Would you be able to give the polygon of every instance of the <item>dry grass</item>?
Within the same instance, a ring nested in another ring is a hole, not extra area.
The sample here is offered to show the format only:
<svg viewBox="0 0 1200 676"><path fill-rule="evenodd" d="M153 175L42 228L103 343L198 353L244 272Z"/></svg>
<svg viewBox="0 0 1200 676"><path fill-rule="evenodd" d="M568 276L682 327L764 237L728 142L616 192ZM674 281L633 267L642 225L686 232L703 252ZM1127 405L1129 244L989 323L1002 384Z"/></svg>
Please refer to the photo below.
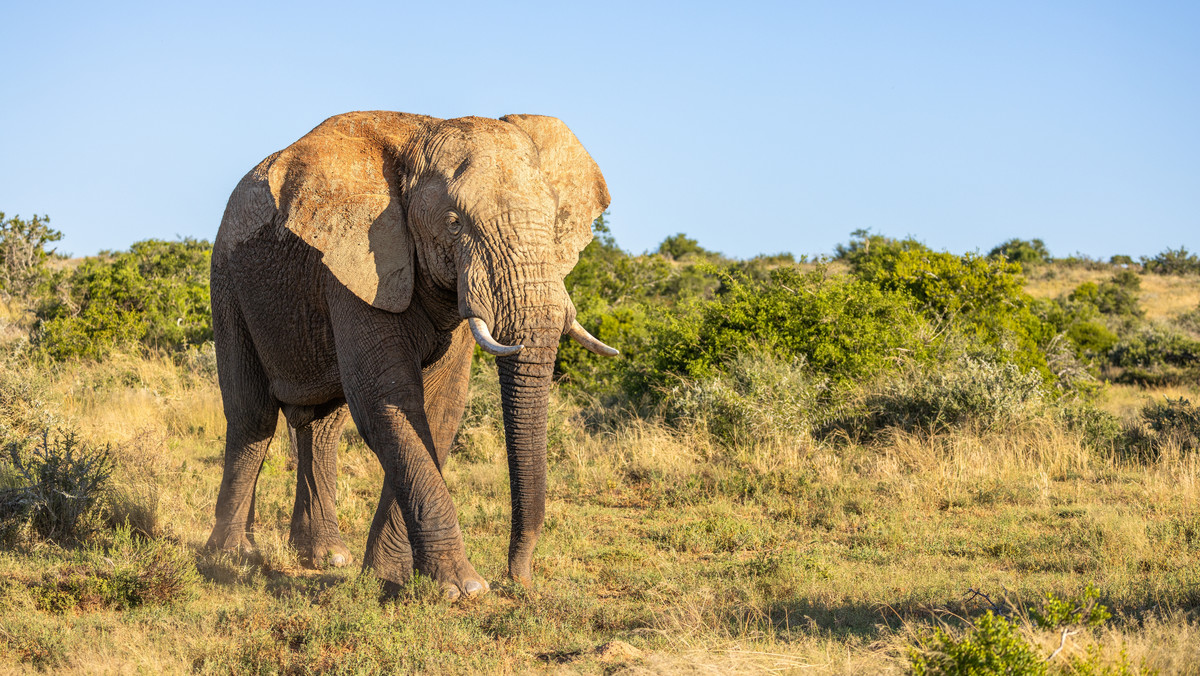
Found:
<svg viewBox="0 0 1200 676"><path fill-rule="evenodd" d="M1200 278L1193 276L1142 274L1139 296L1139 303L1146 312L1146 317L1151 320L1166 320L1200 306ZM1032 267L1027 274L1026 291L1037 298L1056 298L1066 295L1085 282L1099 283L1111 278L1118 268L1107 270L1094 270L1081 267L1069 268L1054 266Z"/></svg>
<svg viewBox="0 0 1200 676"><path fill-rule="evenodd" d="M1073 637L1070 652L1093 645L1110 661L1124 650L1132 662L1177 673L1196 672L1200 554L1200 460L1169 450L1151 464L1132 464L1096 452L1046 418L999 432L954 431L936 436L895 432L866 445L819 442L806 437L780 439L736 451L646 420L634 420L599 431L585 429L565 398L555 402L547 526L539 550L534 593L500 584L484 599L450 606L417 589L401 603L380 604L354 572L301 569L286 539L294 486L278 437L259 482L259 560L204 552L219 480L223 426L217 389L211 381L162 360L123 357L102 365L72 365L41 374L49 404L91 441L114 443L119 483L140 529L189 552L203 577L197 597L181 605L50 615L32 608L23 587L0 582L0 670L50 669L68 673L299 671L530 671L662 673L900 673L907 669L907 649L916 635L943 620L978 615L987 605L966 595L972 588L1032 605L1050 591L1069 596L1093 582L1117 617L1106 628ZM503 445L485 419L466 430L446 470L475 567L494 580L504 570L509 520ZM340 451L339 514L348 545L361 557L382 475L378 463L351 428ZM68 564L74 554L43 546L34 551L0 551L0 579L29 579ZM1104 406L1123 414L1154 392L1110 387ZM1047 655L1058 635L1030 634ZM600 649L618 639L637 652Z"/></svg>

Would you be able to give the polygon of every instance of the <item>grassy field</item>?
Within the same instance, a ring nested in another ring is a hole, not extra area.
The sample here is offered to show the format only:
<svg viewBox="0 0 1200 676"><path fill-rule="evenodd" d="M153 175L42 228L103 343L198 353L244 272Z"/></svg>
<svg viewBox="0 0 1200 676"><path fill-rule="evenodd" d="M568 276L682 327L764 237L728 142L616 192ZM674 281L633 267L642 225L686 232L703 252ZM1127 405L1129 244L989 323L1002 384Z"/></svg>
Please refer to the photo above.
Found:
<svg viewBox="0 0 1200 676"><path fill-rule="evenodd" d="M1057 669L1089 674L1122 669L1200 674L1200 457L1169 445L1153 459L1132 459L1093 449L1047 412L1001 430L967 427L934 434L893 431L859 443L792 433L729 449L702 434L631 416L588 425L579 405L557 396L551 414L551 459L546 530L538 547L533 591L499 583L483 598L449 605L418 579L400 599L380 604L377 584L351 570L301 569L286 542L294 488L282 426L257 488L260 556L244 558L204 551L219 481L224 425L209 354L197 353L189 361L118 356L101 363L35 367L15 360L3 364L0 404L10 417L75 428L87 445L108 446L115 461L113 508L129 526L98 531L84 546L68 547L28 540L0 550L0 672L231 673L546 671L605 673L902 673L938 626L959 635L965 622L994 607L1011 614L1022 636ZM495 377L483 363L475 373L469 417L445 472L476 569L496 581L506 565L509 499L502 438L497 430ZM165 603L118 604L77 594L67 603L48 591L68 589L71 580L109 579L150 556L181 557L196 568L185 589ZM361 556L383 472L352 428L339 452L339 520L348 545ZM1114 617L1094 628L1041 629L1030 615L1050 593L1077 600L1090 583ZM1166 315L1196 306L1200 291L1193 279L1147 277L1141 293L1149 315ZM1200 395L1194 386L1159 390L1107 385L1098 396L1099 406L1127 418L1149 400ZM0 340L21 341L23 316L8 306L0 308ZM1056 296L1089 277L1074 279L1034 278L1033 293Z"/></svg>

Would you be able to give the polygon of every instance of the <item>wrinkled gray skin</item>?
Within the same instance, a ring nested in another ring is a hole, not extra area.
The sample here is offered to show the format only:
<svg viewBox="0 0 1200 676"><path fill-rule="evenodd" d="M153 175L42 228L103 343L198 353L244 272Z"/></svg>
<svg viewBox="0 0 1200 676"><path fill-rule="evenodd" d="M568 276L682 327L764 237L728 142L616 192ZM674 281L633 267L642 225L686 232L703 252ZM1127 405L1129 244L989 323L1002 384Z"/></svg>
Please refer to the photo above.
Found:
<svg viewBox="0 0 1200 676"><path fill-rule="evenodd" d="M315 564L347 565L353 557L339 535L336 514L336 446L348 412L386 472L363 563L385 581L400 584L416 570L439 581L450 598L486 592L488 584L468 562L454 504L440 475L464 409L472 351L477 341L495 355L520 345L515 354L497 357L513 506L508 576L529 585L532 578L532 554L545 517L547 395L558 343L565 332L586 344L594 340L579 328L562 281L591 237L591 222L610 201L602 175L572 133L558 119L536 116L444 120L384 111L337 115L248 173L231 196L214 248L211 287L219 377L227 423L224 469L209 548L252 549L255 484L281 409L294 433L298 479L290 539L306 560ZM473 337L467 319L483 323L482 335ZM592 350L609 354L604 345L591 342Z"/></svg>

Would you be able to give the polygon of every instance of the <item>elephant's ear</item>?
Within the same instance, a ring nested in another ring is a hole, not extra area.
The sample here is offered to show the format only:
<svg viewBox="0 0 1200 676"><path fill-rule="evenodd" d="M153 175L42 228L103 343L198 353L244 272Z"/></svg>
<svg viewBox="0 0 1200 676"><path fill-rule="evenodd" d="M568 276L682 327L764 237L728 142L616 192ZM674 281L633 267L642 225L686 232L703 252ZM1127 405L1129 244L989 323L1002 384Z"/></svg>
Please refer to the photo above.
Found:
<svg viewBox="0 0 1200 676"><path fill-rule="evenodd" d="M321 253L323 262L330 272L360 299L380 309L399 313L408 307L414 286L415 264L413 239L406 225L400 191L403 182L401 154L416 125L415 116L381 113L351 113L331 118L281 153L268 172L269 185L279 213L279 224Z"/></svg>
<svg viewBox="0 0 1200 676"><path fill-rule="evenodd" d="M608 206L611 200L604 178L598 166L568 127L558 118L536 115L507 115L499 119L521 128L532 140L538 149L540 165L552 189L557 193L558 203L556 242L556 258L563 266L565 275L576 263L580 252L593 238L592 223Z"/></svg>

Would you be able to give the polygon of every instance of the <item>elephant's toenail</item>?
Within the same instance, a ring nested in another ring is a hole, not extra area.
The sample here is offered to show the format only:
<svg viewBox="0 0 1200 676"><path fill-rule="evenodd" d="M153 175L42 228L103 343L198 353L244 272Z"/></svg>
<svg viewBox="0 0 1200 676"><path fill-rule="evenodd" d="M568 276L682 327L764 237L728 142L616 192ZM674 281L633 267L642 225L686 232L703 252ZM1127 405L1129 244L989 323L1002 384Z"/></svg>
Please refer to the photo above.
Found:
<svg viewBox="0 0 1200 676"><path fill-rule="evenodd" d="M477 592L482 591L484 587L478 581L472 580L468 580L464 585L464 590L469 594L473 594Z"/></svg>
<svg viewBox="0 0 1200 676"><path fill-rule="evenodd" d="M445 593L446 598L452 601L457 599L461 595L458 589L452 586L446 588Z"/></svg>
<svg viewBox="0 0 1200 676"><path fill-rule="evenodd" d="M335 554L331 557L330 562L333 567L341 567L347 564L344 556L340 554Z"/></svg>

